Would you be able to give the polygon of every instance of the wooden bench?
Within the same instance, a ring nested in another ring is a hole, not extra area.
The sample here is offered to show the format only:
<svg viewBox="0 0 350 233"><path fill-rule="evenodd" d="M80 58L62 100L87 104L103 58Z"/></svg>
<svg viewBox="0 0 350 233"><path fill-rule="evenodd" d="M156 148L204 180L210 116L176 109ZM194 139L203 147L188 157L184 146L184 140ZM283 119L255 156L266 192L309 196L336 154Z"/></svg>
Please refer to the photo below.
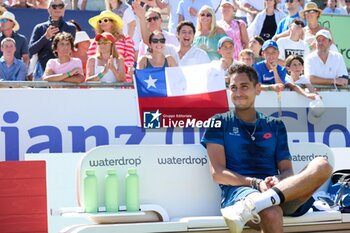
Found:
<svg viewBox="0 0 350 233"><path fill-rule="evenodd" d="M130 218L123 216L124 212L117 214L108 220L111 224L100 224L78 225L65 228L60 232L71 233L80 233L99 232L103 233L116 232L184 232L192 231L199 232L229 232L220 213L220 189L212 180L208 166L208 159L206 151L201 145L146 145L106 146L98 147L86 153L79 166L78 179L78 201L83 204L82 185L85 169L94 169L98 179L100 196L99 197L99 205L104 207L103 192L103 180L107 169L116 169L119 177L120 197L120 204L124 205L124 178L128 168L136 166L140 179L140 200L142 205L141 210L145 215L151 217L146 220L139 216L134 216ZM310 212L300 217L284 217L284 232L344 232L350 228L350 216L336 211L324 211L320 212ZM327 146L317 143L298 143L289 145L293 158L294 172L299 172L314 156L323 156L332 164L334 164L334 157L332 152ZM108 217L106 213L92 214L84 214L95 222L102 222L103 218ZM247 227L243 232L255 232ZM158 206L159 210L153 210L150 206ZM320 189L325 190L328 184L324 184Z"/></svg>

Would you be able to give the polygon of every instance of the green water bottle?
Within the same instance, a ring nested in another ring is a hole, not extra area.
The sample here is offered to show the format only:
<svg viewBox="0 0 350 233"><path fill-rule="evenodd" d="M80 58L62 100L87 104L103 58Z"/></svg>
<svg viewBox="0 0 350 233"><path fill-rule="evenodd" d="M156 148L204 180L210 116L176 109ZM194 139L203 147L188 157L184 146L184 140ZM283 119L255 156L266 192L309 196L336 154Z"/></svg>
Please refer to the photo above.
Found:
<svg viewBox="0 0 350 233"><path fill-rule="evenodd" d="M84 179L84 191L83 189L84 195L84 202L85 212L90 213L94 213L98 212L98 193L97 178L94 170L86 170L86 175Z"/></svg>
<svg viewBox="0 0 350 233"><path fill-rule="evenodd" d="M129 211L138 211L140 210L139 191L139 177L138 177L136 168L129 168L126 176L125 183L125 192L126 210Z"/></svg>
<svg viewBox="0 0 350 233"><path fill-rule="evenodd" d="M118 178L116 172L117 171L113 169L109 169L107 170L107 174L105 177L105 202L106 212L118 212L119 208L119 204L118 187Z"/></svg>

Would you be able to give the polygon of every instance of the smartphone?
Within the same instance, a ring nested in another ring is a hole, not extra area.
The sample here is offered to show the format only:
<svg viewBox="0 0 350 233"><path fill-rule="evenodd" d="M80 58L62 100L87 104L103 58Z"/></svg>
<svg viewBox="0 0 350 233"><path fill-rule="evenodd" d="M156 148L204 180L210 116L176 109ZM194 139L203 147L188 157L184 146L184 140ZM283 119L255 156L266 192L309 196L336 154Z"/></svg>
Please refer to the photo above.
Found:
<svg viewBox="0 0 350 233"><path fill-rule="evenodd" d="M59 21L51 21L50 24L51 25L55 27L59 27Z"/></svg>

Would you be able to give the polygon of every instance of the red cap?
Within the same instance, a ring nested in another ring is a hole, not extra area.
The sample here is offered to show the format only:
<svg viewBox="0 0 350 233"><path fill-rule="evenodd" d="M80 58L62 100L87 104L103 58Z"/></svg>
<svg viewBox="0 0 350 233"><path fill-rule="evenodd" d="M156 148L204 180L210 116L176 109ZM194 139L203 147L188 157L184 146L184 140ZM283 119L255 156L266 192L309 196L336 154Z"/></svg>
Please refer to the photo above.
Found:
<svg viewBox="0 0 350 233"><path fill-rule="evenodd" d="M103 32L103 33L96 35L95 40L95 41L99 41L102 37L103 38L112 42L115 43L116 41L115 37L110 33L108 32Z"/></svg>

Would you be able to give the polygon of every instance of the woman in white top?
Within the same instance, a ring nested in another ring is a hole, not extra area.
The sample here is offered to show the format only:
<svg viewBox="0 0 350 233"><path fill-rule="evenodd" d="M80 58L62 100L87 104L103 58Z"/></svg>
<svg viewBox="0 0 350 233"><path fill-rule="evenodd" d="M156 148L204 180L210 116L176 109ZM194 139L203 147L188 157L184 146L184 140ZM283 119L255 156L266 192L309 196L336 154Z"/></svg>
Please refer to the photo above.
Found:
<svg viewBox="0 0 350 233"><path fill-rule="evenodd" d="M125 82L125 73L124 64L123 60L119 58L119 55L115 46L116 40L112 34L107 32L103 32L105 33L99 34L94 38L97 43L97 50L96 55L92 56L88 59L87 66L87 77L86 81L99 81L108 83L117 82Z"/></svg>
<svg viewBox="0 0 350 233"><path fill-rule="evenodd" d="M264 10L257 14L257 15L254 20L249 26L247 30L250 39L254 36L261 36L264 40L271 39L274 35L276 31L277 27L279 23L285 16L285 15L282 11L277 8L277 0L265 0L264 5L265 3L265 7Z"/></svg>

